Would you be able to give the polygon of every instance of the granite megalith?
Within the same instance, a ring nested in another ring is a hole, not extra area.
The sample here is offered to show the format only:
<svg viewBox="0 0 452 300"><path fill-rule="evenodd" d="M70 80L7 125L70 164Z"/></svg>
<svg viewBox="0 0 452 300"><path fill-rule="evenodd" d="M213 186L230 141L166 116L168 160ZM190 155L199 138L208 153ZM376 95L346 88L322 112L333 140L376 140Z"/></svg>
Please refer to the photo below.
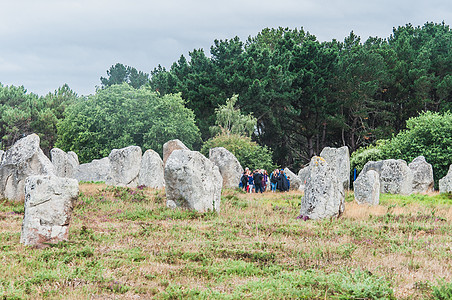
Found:
<svg viewBox="0 0 452 300"><path fill-rule="evenodd" d="M360 204L379 205L380 189L380 180L379 175L376 171L372 170L368 170L367 172L361 172L358 177L353 183L354 189L354 196L357 203Z"/></svg>
<svg viewBox="0 0 452 300"><path fill-rule="evenodd" d="M77 180L75 179L58 177L54 175L34 175L27 178L25 182L25 210L20 241L21 243L32 246L43 247L50 243L56 243L67 239L69 226L73 207L78 196L79 189Z"/></svg>
<svg viewBox="0 0 452 300"><path fill-rule="evenodd" d="M119 186L136 187L138 182L138 178L141 166L142 156L142 149L138 146L131 146L120 149L113 149L108 157L111 165L110 172L107 178L106 183L108 185Z"/></svg>
<svg viewBox="0 0 452 300"><path fill-rule="evenodd" d="M107 157L100 159L96 159L88 163L80 164L74 173L74 178L80 181L89 181L96 182L101 181L105 182L110 172L111 167L109 158Z"/></svg>
<svg viewBox="0 0 452 300"><path fill-rule="evenodd" d="M153 150L149 149L143 154L138 178L138 185L144 185L144 186L156 189L160 189L164 187L164 173L163 162L159 154Z"/></svg>
<svg viewBox="0 0 452 300"><path fill-rule="evenodd" d="M288 178L290 182L290 190L303 190L302 188L302 184L300 178L288 168L286 167L284 170L284 172Z"/></svg>
<svg viewBox="0 0 452 300"><path fill-rule="evenodd" d="M344 147L336 148L326 147L321 151L320 156L324 158L335 174L338 179L343 185L344 189L349 189L350 183L350 159L349 150L347 146L342 146Z"/></svg>
<svg viewBox="0 0 452 300"><path fill-rule="evenodd" d="M411 170L413 174L412 189L413 193L422 193L433 192L434 187L433 166L426 161L424 156L419 156L414 159L408 166Z"/></svg>
<svg viewBox="0 0 452 300"><path fill-rule="evenodd" d="M74 178L76 169L79 167L79 162L77 154L71 151L67 153L62 150L58 148L53 148L50 152L51 160L55 168L55 174L60 177Z"/></svg>
<svg viewBox="0 0 452 300"><path fill-rule="evenodd" d="M168 158L174 150L191 150L183 144L179 139L175 139L167 142L163 145L163 163L165 167L166 163L166 162Z"/></svg>
<svg viewBox="0 0 452 300"><path fill-rule="evenodd" d="M40 148L40 139L38 135L34 134L31 134L19 140L9 149L4 154L0 166L0 198L5 198L17 201L23 201L25 197L24 188L26 177L33 175L52 175L55 173L55 169L53 165Z"/></svg>
<svg viewBox="0 0 452 300"><path fill-rule="evenodd" d="M209 158L219 169L221 175L223 179L223 187L234 188L238 186L241 177L244 170L235 156L229 151L223 147L217 147L209 150Z"/></svg>
<svg viewBox="0 0 452 300"><path fill-rule="evenodd" d="M316 219L339 217L343 212L345 208L345 197L343 183L339 181L333 169L332 169L324 158L315 155L310 161L309 172L307 177L304 195L301 200L301 207L300 214L303 218Z"/></svg>
<svg viewBox="0 0 452 300"><path fill-rule="evenodd" d="M380 179L380 192L383 193L397 194L408 195L412 193L413 173L404 160L387 159L389 160L375 161L371 161L367 162L363 168L362 172L366 172L369 170L373 170L379 173Z"/></svg>
<svg viewBox="0 0 452 300"><path fill-rule="evenodd" d="M221 192L223 179L217 166L199 152L187 150L174 150L168 159L164 169L165 185L168 207L180 207L193 210L200 212L213 211L220 211Z"/></svg>
<svg viewBox="0 0 452 300"><path fill-rule="evenodd" d="M446 176L439 180L439 189L440 193L452 193L452 163L449 167L449 168L448 172Z"/></svg>

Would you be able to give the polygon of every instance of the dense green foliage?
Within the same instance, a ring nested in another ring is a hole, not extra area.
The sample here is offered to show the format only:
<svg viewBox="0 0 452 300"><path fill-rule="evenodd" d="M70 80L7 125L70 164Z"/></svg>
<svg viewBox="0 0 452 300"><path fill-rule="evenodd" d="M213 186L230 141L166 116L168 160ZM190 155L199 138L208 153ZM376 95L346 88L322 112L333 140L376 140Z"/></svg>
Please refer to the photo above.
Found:
<svg viewBox="0 0 452 300"><path fill-rule="evenodd" d="M77 99L77 95L66 85L61 87L53 93L50 93L43 97L39 97L33 93L28 93L24 87L4 86L0 84L0 124L1 148L5 149L14 144L17 140L30 133L36 133L40 136L42 149L47 155L57 139L57 122L63 118L63 113L66 107Z"/></svg>
<svg viewBox="0 0 452 300"><path fill-rule="evenodd" d="M108 77L106 78L102 77L100 78L103 88L113 85L118 84L126 83L130 85L135 88L139 88L149 82L149 74L139 71L133 67L128 66L124 66L123 64L118 63L110 67L110 68L107 72Z"/></svg>
<svg viewBox="0 0 452 300"><path fill-rule="evenodd" d="M257 128L252 138L261 144L269 146L274 152L274 159L280 164L296 167L308 161L313 154L319 154L323 147L347 145L352 152L361 147L369 145L380 139L386 139L404 129L406 120L426 110L441 112L451 109L452 85L452 32L447 24L426 23L423 27L415 27L410 24L394 28L393 34L387 39L372 37L363 42L352 32L344 41L318 42L315 36L302 30L285 28L265 29L243 43L238 37L230 40L215 40L210 50L211 57L207 57L203 50L195 50L189 53L189 60L183 56L167 70L160 66L151 73L151 87L163 94L181 92L189 108L193 109L204 140L210 138L209 127L215 124L214 111L227 98L235 94L241 95L237 104L244 112L251 113L257 118Z"/></svg>
<svg viewBox="0 0 452 300"><path fill-rule="evenodd" d="M265 146L260 146L249 137L235 134L221 134L212 138L205 142L201 150L204 155L208 156L209 149L217 147L223 147L236 156L243 168L247 167L252 170L259 169L272 170L276 167L272 161L272 152Z"/></svg>
<svg viewBox="0 0 452 300"><path fill-rule="evenodd" d="M195 124L193 113L184 106L184 102L179 95L170 95L160 96L147 88L135 89L125 83L121 85L116 85L100 90L96 94L78 102L74 105L67 108L64 120L59 123L57 146L66 151L71 150L77 153L81 162L86 162L96 158L107 157L112 149L135 145L140 146L143 150L152 149L162 154L162 147L166 141L177 138L184 142L189 148L200 142L199 131Z"/></svg>
<svg viewBox="0 0 452 300"><path fill-rule="evenodd" d="M225 105L221 105L215 110L216 116L215 126L211 126L210 130L213 135L223 133L230 134L228 133L234 134L250 136L254 131L256 126L257 120L251 114L247 115L241 114L240 110L234 107L239 95L235 95L227 100Z"/></svg>
<svg viewBox="0 0 452 300"><path fill-rule="evenodd" d="M446 112L442 114L430 112L426 112L415 118L410 118L407 122L407 129L400 132L387 143L381 146L382 156L386 158L404 159L408 163L418 156L423 155L429 163L433 165L435 183L438 183L438 180L446 175L449 167L452 163L452 112Z"/></svg>
<svg viewBox="0 0 452 300"><path fill-rule="evenodd" d="M180 57L168 70L160 65L148 74L120 63L111 66L106 77L100 77L101 87L91 98L119 96L115 94L104 95L102 91L119 84L127 84L131 90L146 87L163 96L180 94L184 105L192 111L203 142L213 137L223 128L235 133L237 128L229 127L227 119L241 114L217 116L218 110L228 109L227 98L234 102L233 107L248 116L253 116L240 132L247 131L258 144L272 149L273 162L296 170L326 146L336 147L346 145L352 153L360 148L375 144L379 140L386 140L407 128L407 120L427 111L443 113L452 110L452 30L443 22L414 27L410 24L394 28L393 33L387 38L371 37L364 41L352 32L342 41L336 40L321 42L313 35L301 29L267 28L243 42L237 37L227 40L214 40L209 55L202 49L196 49ZM64 111L71 102L83 103L92 101L78 97L66 86L44 97L26 93L23 87L0 87L0 131L3 149L7 148L19 138L34 131L41 136L43 149L47 153L58 138L61 142L70 136L71 126L64 127L57 133L55 125L65 117ZM132 141L143 142L145 134L156 135L163 133L150 133L151 128L133 133L122 123L116 123L106 132L128 132L129 136L114 137L114 143L106 142L97 145L110 144L104 149L88 150L94 145L86 142L94 136L89 134L77 137L75 150L84 148L86 159L107 153L111 147L117 148ZM93 112L106 112L101 103ZM174 130L167 127L162 135L174 136L166 132ZM148 112L135 110L140 118ZM137 124L135 130L140 130L143 124ZM163 131L160 123L155 130ZM122 98L110 101L120 103ZM430 153L418 153L428 157ZM98 116L102 120L110 117ZM59 142L60 147L69 148ZM438 161L441 157L431 158Z"/></svg>

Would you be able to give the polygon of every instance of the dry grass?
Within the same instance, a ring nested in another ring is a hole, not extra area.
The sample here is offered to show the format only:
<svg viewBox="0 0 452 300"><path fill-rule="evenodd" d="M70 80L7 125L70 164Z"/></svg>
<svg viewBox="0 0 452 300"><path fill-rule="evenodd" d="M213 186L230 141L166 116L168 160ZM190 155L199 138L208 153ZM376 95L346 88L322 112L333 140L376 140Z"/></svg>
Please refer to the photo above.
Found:
<svg viewBox="0 0 452 300"><path fill-rule="evenodd" d="M80 197L73 214L69 242L42 250L24 247L19 242L22 214L10 212L21 206L5 202L0 206L1 264L0 296L26 298L104 299L129 298L186 298L192 297L225 298L296 298L297 293L308 286L314 292L307 298L332 298L347 294L346 288L340 286L340 278L362 271L368 286L382 289L380 280L392 288L396 298L416 298L429 297L439 278L452 282L452 236L452 206L414 203L401 204L395 200L384 205L369 207L347 202L345 212L339 219L307 222L297 219L301 194L295 192L285 193L244 194L230 190L224 191L221 213L200 214L166 208L164 192L146 189L142 191L110 188L101 184L82 184ZM298 281L305 277L316 282L304 285Z"/></svg>

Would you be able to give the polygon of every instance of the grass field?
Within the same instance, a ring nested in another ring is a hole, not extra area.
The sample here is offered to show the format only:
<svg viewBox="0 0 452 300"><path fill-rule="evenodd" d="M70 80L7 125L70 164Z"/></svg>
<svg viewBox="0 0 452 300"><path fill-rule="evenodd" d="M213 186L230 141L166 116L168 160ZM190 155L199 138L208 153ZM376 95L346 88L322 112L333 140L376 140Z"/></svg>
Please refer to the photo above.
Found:
<svg viewBox="0 0 452 300"><path fill-rule="evenodd" d="M295 192L287 193L244 194L238 191L229 190L223 191L221 212L201 214L189 211L166 209L164 191L115 188L100 184L80 184L81 194L74 210L68 241L40 250L23 246L19 243L24 204L0 200L0 299L185 299L189 298L230 299L451 299L452 292L452 197L448 195L423 195L405 196L381 195L381 205L375 207L359 206L352 201L353 195L348 194L345 213L338 219L317 221L297 219L301 194Z"/></svg>

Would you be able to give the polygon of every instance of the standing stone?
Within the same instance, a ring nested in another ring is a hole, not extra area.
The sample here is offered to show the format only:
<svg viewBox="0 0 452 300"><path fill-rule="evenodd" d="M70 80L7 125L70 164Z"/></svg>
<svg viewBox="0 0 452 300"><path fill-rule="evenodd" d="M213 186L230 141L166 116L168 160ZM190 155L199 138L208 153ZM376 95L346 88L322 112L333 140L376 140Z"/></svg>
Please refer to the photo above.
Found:
<svg viewBox="0 0 452 300"><path fill-rule="evenodd" d="M439 189L440 193L452 193L452 163L449 168L448 172L446 176L439 180Z"/></svg>
<svg viewBox="0 0 452 300"><path fill-rule="evenodd" d="M0 150L0 164L1 164L3 157L3 156L5 152L2 150Z"/></svg>
<svg viewBox="0 0 452 300"><path fill-rule="evenodd" d="M290 190L302 190L301 187L301 181L299 177L295 174L288 168L286 167L284 170L284 172L290 181Z"/></svg>
<svg viewBox="0 0 452 300"><path fill-rule="evenodd" d="M412 193L413 173L404 160L400 160L388 159L389 160L377 161L378 162L372 161L366 163L362 171L364 173L370 170L376 171L380 176L380 192L383 193L399 194L408 195Z"/></svg>
<svg viewBox="0 0 452 300"><path fill-rule="evenodd" d="M109 158L105 156L105 158L94 160L92 162L79 165L79 167L75 170L74 177L76 179L79 181L89 181L96 182L101 181L106 182L107 178L110 173L111 166Z"/></svg>
<svg viewBox="0 0 452 300"><path fill-rule="evenodd" d="M431 164L427 163L424 156L419 156L412 161L408 166L412 170L413 176L412 189L413 193L422 193L433 192L434 186L433 168Z"/></svg>
<svg viewBox="0 0 452 300"><path fill-rule="evenodd" d="M56 243L67 239L70 220L74 204L78 196L79 189L77 180L68 178L63 178L52 175L48 176L38 175L27 177L25 184L25 212L22 227L20 242L26 245L30 245L38 247L42 247L49 243Z"/></svg>
<svg viewBox="0 0 452 300"><path fill-rule="evenodd" d="M71 151L67 153L62 150L58 148L53 148L50 152L52 162L55 168L56 175L60 177L74 178L75 172L79 165L78 157L75 153Z"/></svg>
<svg viewBox="0 0 452 300"><path fill-rule="evenodd" d="M165 167L166 163L166 162L171 153L175 150L189 150L180 140L176 139L166 142L163 146L163 163Z"/></svg>
<svg viewBox="0 0 452 300"><path fill-rule="evenodd" d="M335 148L325 147L319 155L324 158L330 166L338 179L343 185L344 189L349 189L350 183L350 158L348 146L344 146L339 148Z"/></svg>
<svg viewBox="0 0 452 300"><path fill-rule="evenodd" d="M241 176L244 171L242 167L237 159L233 154L223 147L217 147L209 150L209 158L219 169L221 175L223 179L223 187L227 187L232 188L238 187Z"/></svg>
<svg viewBox="0 0 452 300"><path fill-rule="evenodd" d="M160 189L164 187L164 173L163 162L159 154L153 150L149 149L144 154L141 161L141 165L139 173L138 181L138 185L144 185L144 186L156 189Z"/></svg>
<svg viewBox="0 0 452 300"><path fill-rule="evenodd" d="M299 189L300 191L304 191L305 189L307 178L309 174L309 165L300 169L298 173L298 176L300 180L300 185Z"/></svg>
<svg viewBox="0 0 452 300"><path fill-rule="evenodd" d="M354 197L358 204L364 204L364 203L372 205L379 205L380 189L380 180L379 175L375 170L370 170L366 172L361 172L358 177L353 183L354 187Z"/></svg>
<svg viewBox="0 0 452 300"><path fill-rule="evenodd" d="M34 134L30 134L16 142L12 147L3 154L3 158L0 167L0 198L5 198L18 201L23 201L25 197L24 190L25 181L28 176L35 175L50 175L55 173L54 167L50 160L46 157L40 147L40 140L38 135Z"/></svg>
<svg viewBox="0 0 452 300"><path fill-rule="evenodd" d="M142 158L142 149L138 146L130 146L125 148L119 149L113 149L109 156L111 167L109 176L107 177L106 184L116 186L121 186L136 187L138 182L138 176L140 171Z"/></svg>
<svg viewBox="0 0 452 300"><path fill-rule="evenodd" d="M167 202L167 207L181 207L198 211L203 212L210 210L220 211L221 192L223 179L217 166L199 152L187 150L175 150L170 156L167 161L164 172L166 188Z"/></svg>
<svg viewBox="0 0 452 300"><path fill-rule="evenodd" d="M343 212L345 208L345 198L343 185L337 178L335 174L324 158L315 155L311 160L309 170L305 191L304 195L301 200L301 208L300 212L301 216L310 218L311 219L318 219L334 217L339 217Z"/></svg>

